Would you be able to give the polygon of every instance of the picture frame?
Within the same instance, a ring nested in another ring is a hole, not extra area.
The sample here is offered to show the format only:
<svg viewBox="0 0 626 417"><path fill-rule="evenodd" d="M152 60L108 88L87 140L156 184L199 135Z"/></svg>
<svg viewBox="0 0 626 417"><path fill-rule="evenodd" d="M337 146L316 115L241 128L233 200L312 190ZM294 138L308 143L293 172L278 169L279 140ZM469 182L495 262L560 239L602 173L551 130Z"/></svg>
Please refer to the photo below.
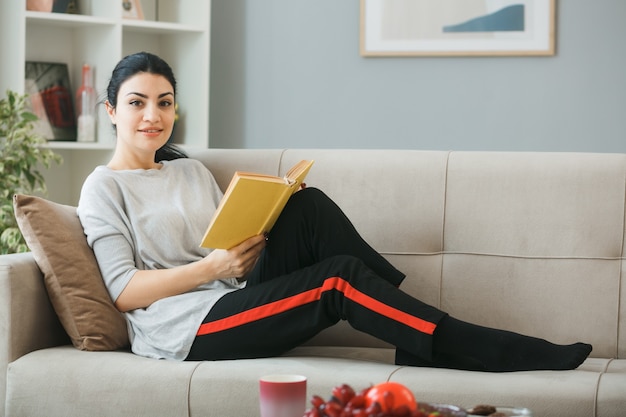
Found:
<svg viewBox="0 0 626 417"><path fill-rule="evenodd" d="M58 13L79 14L79 0L26 0L26 11L36 11Z"/></svg>
<svg viewBox="0 0 626 417"><path fill-rule="evenodd" d="M29 97L29 110L39 117L33 130L49 141L76 141L77 130L72 89L70 83L68 65L64 63L27 61L25 65L25 92Z"/></svg>
<svg viewBox="0 0 626 417"><path fill-rule="evenodd" d="M122 17L125 19L130 19L143 20L144 18L143 12L140 0L122 0Z"/></svg>
<svg viewBox="0 0 626 417"><path fill-rule="evenodd" d="M551 56L555 54L555 40L556 0L360 0L360 55L366 57L405 56Z"/></svg>

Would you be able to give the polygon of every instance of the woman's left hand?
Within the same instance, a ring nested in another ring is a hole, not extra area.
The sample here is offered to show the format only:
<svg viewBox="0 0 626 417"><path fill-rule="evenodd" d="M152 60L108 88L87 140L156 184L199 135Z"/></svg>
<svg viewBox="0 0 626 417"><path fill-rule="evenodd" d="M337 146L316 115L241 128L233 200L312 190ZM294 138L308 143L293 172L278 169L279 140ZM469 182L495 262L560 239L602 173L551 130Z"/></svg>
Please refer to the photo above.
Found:
<svg viewBox="0 0 626 417"><path fill-rule="evenodd" d="M266 241L265 236L261 235L250 238L239 245L227 250L219 249L213 251L204 259L211 264L214 272L213 279L217 279L237 277L241 279L251 272L259 258L262 251L265 247Z"/></svg>
<svg viewBox="0 0 626 417"><path fill-rule="evenodd" d="M163 298L183 293L213 280L237 277L245 277L254 267L265 245L265 236L256 236L229 250L215 250L201 260L169 269L143 270L137 270L123 291L115 301L116 307L122 312L128 311L139 308L144 308Z"/></svg>

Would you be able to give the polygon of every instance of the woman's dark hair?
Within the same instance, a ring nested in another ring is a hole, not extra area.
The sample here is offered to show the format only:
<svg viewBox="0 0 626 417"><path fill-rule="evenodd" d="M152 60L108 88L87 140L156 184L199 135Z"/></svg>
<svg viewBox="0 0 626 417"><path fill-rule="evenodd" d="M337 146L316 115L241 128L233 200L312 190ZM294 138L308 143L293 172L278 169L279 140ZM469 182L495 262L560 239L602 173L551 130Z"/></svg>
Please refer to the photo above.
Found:
<svg viewBox="0 0 626 417"><path fill-rule="evenodd" d="M138 52L125 57L118 63L114 69L106 91L107 99L110 104L114 109L117 105L117 100L120 87L126 80L135 75L142 72L163 76L169 81L173 88L176 97L176 80L173 72L170 66L161 58L153 54L146 52ZM188 157L185 153L171 142L172 138L170 138L167 143L156 152L155 158L155 162L159 162L165 160L170 160Z"/></svg>

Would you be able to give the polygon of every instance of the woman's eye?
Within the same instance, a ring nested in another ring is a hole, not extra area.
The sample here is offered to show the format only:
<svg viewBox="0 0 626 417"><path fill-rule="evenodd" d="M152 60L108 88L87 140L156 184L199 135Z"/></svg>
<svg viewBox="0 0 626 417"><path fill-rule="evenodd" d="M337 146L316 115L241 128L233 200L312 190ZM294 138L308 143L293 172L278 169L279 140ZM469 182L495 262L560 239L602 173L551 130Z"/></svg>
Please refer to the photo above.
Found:
<svg viewBox="0 0 626 417"><path fill-rule="evenodd" d="M168 107L173 105L173 103L169 101L165 100L160 103L162 107Z"/></svg>
<svg viewBox="0 0 626 417"><path fill-rule="evenodd" d="M139 100L133 100L132 102L131 100L129 104L132 106L139 106L143 103Z"/></svg>

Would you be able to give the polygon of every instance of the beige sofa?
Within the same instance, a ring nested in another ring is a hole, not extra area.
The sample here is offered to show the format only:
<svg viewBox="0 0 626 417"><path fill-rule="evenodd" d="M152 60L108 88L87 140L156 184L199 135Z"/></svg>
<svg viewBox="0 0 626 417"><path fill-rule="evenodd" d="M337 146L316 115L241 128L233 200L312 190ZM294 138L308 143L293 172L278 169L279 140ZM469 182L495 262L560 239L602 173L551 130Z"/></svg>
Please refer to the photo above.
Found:
<svg viewBox="0 0 626 417"><path fill-rule="evenodd" d="M419 400L470 406L479 403L523 406L534 410L536 416L620 417L626 411L626 277L624 257L626 154L448 152L391 150L209 150L191 153L209 166L220 184L225 187L235 169L279 174L301 158L317 160L306 182L325 191L345 210L365 238L408 276L401 288L461 318L485 325L509 329L565 343L584 341L594 345L591 357L577 370L489 373L397 366L393 364L393 348L340 324L287 355L268 359L208 362L167 362L137 357L125 350L92 352L74 349L53 311L37 264L31 254L0 256L0 392L5 416L258 416L258 378L263 374L281 372L298 373L308 376L308 395L328 396L332 387L343 382L359 388L390 379L409 385Z"/></svg>

